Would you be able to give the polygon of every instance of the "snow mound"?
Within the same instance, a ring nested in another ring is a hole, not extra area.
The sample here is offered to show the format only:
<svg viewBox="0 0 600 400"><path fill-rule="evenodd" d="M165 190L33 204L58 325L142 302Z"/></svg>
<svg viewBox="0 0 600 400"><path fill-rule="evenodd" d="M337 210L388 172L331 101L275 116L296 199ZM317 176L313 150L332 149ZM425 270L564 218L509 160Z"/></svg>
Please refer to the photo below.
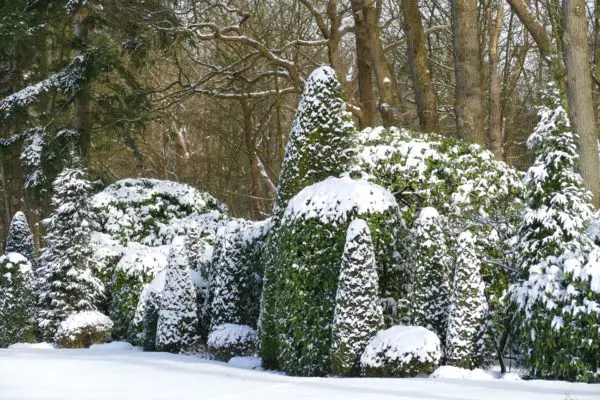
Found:
<svg viewBox="0 0 600 400"><path fill-rule="evenodd" d="M283 223L300 219L309 219L314 218L318 219L323 223L331 223L343 219L350 211L354 210L359 214L366 214L383 212L392 208L398 208L398 205L392 193L381 186L363 180L354 180L348 177L337 178L331 177L303 189L290 200L283 217Z"/></svg>
<svg viewBox="0 0 600 400"><path fill-rule="evenodd" d="M60 345L61 341L65 343L78 341L83 336L90 336L90 333L100 339L109 336L114 325L112 320L105 315L97 311L86 311L77 313L71 315L60 324L56 334L55 339Z"/></svg>
<svg viewBox="0 0 600 400"><path fill-rule="evenodd" d="M138 351L141 349L127 342L117 341L108 343L100 344L94 344L89 347L89 351L96 351L100 352L105 351Z"/></svg>
<svg viewBox="0 0 600 400"><path fill-rule="evenodd" d="M471 370L457 367L453 366L441 366L429 376L433 379L455 379L478 380L490 380L495 379L491 372L486 371L482 369L477 369Z"/></svg>
<svg viewBox="0 0 600 400"><path fill-rule="evenodd" d="M412 358L416 358L423 362L438 362L441 357L441 346L439 338L432 332L425 328L417 326L394 326L380 332L371 340L361 358L361 363L366 363L373 366L381 365L382 361L381 357L381 353L385 354L387 358L397 360L404 362L410 362Z"/></svg>
<svg viewBox="0 0 600 400"><path fill-rule="evenodd" d="M244 357L234 357L229 360L227 364L235 368L248 369L253 369L262 370L262 358L255 356L248 356Z"/></svg>
<svg viewBox="0 0 600 400"><path fill-rule="evenodd" d="M214 328L214 330L209 334L207 342L209 347L220 348L228 347L240 342L256 342L258 338L256 331L250 327L245 325L231 324L223 324Z"/></svg>
<svg viewBox="0 0 600 400"><path fill-rule="evenodd" d="M8 349L35 349L50 350L55 349L55 348L54 344L50 343L43 342L41 343L16 343L9 346L8 345Z"/></svg>

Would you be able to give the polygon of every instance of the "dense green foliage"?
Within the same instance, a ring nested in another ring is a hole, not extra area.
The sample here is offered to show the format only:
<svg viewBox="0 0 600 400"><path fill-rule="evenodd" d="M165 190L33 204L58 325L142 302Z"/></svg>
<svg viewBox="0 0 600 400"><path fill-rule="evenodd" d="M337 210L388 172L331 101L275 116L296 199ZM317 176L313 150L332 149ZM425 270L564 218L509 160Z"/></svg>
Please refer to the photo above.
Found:
<svg viewBox="0 0 600 400"><path fill-rule="evenodd" d="M8 253L0 257L0 349L14 343L31 342L36 341L36 306L35 283L32 267L28 259L18 253Z"/></svg>

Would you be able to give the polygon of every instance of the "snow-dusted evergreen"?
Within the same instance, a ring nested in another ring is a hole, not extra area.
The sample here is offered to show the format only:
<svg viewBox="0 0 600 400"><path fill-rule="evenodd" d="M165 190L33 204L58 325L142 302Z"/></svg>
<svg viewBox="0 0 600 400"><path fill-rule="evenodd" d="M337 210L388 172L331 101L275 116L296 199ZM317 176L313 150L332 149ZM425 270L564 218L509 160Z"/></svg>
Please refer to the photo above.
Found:
<svg viewBox="0 0 600 400"><path fill-rule="evenodd" d="M26 216L23 212L19 211L14 214L8 233L5 246L5 253L11 253L9 252L19 253L28 259L31 264L35 267L37 259L35 255L33 239L33 236L29 227Z"/></svg>
<svg viewBox="0 0 600 400"><path fill-rule="evenodd" d="M297 109L290 133L282 166L274 209L274 214L279 215L284 211L289 200L303 188L320 181L330 176L338 176L349 168L351 160L356 130L350 113L347 109L346 104L342 97L342 88L336 77L335 71L331 67L323 66L313 71L307 79L300 103Z"/></svg>
<svg viewBox="0 0 600 400"><path fill-rule="evenodd" d="M433 331L444 343L446 332L447 315L450 296L452 259L448 245L448 239L443 217L433 207L427 207L422 209L409 233L409 237L406 248L406 270L410 271L411 283L411 294L409 298L409 320L412 325L421 326Z"/></svg>
<svg viewBox="0 0 600 400"><path fill-rule="evenodd" d="M258 338L257 332L251 326L227 323L214 327L208 336L207 345L210 351L219 359L226 361L233 357L244 356L251 356L255 354L257 348Z"/></svg>
<svg viewBox="0 0 600 400"><path fill-rule="evenodd" d="M359 359L369 341L383 325L383 317L381 308L378 303L379 297L378 276L370 230L365 221L361 219L356 219L349 225L342 259L332 327L332 339L330 352L331 364L331 369L334 374L341 376L357 375L359 371Z"/></svg>
<svg viewBox="0 0 600 400"><path fill-rule="evenodd" d="M394 326L388 329L380 331L370 340L360 359L361 371L363 375L385 377L410 377L433 372L439 364L442 354L440 339L432 332L422 327L416 326Z"/></svg>
<svg viewBox="0 0 600 400"><path fill-rule="evenodd" d="M526 187L529 200L519 232L519 243L517 250L519 257L519 266L523 281L513 287L512 293L523 315L522 340L524 356L533 376L559 379L598 380L600 376L600 363L597 356L600 337L598 326L600 319L600 251L585 232L592 217L591 195L585 189L580 175L575 172L577 153L574 135L571 131L566 111L556 94L551 93L548 97L548 105L541 107L539 112L540 120L528 142L529 147L536 153L536 159L526 176Z"/></svg>
<svg viewBox="0 0 600 400"><path fill-rule="evenodd" d="M578 156L574 134L570 131L570 124L567 113L559 97L557 92L551 92L546 97L549 105L540 107L539 114L540 120L528 140L527 145L536 155L536 159L527 172L525 179L527 204L519 230L517 250L519 257L519 268L527 275L530 268L551 255L559 255L567 251L575 251L580 248L582 235L592 218L592 212L590 204L590 195L585 189L580 175L574 171Z"/></svg>
<svg viewBox="0 0 600 400"><path fill-rule="evenodd" d="M73 313L96 310L97 305L103 296L104 285L93 274L94 262L93 253L90 243L91 237L90 210L88 202L92 184L86 179L84 170L76 166L64 168L53 183L52 214L45 222L46 232L44 239L46 246L43 250L40 258L39 295L40 306L39 325L44 340L52 340L60 323Z"/></svg>
<svg viewBox="0 0 600 400"><path fill-rule="evenodd" d="M448 364L464 368L474 368L480 366L484 360L486 327L485 323L488 311L488 307L484 292L485 287L481 274L481 260L478 259L475 248L475 237L469 232L464 232L458 237L455 250L456 256L452 294L449 303L446 339L446 356Z"/></svg>
<svg viewBox="0 0 600 400"><path fill-rule="evenodd" d="M11 252L0 256L0 348L19 342L35 342L36 336L36 303L34 275L30 261L22 255L18 253Z"/></svg>
<svg viewBox="0 0 600 400"><path fill-rule="evenodd" d="M191 278L186 255L184 237L177 237L173 241L169 255L169 262L166 273L165 282L158 318L156 340L156 350L161 351L177 352L188 349L195 344L197 337L198 320L195 288Z"/></svg>
<svg viewBox="0 0 600 400"><path fill-rule="evenodd" d="M58 347L65 348L87 348L94 344L99 344L107 342L110 338L113 324L109 317L97 311L81 311L83 312L74 313L61 322L57 330L54 340Z"/></svg>

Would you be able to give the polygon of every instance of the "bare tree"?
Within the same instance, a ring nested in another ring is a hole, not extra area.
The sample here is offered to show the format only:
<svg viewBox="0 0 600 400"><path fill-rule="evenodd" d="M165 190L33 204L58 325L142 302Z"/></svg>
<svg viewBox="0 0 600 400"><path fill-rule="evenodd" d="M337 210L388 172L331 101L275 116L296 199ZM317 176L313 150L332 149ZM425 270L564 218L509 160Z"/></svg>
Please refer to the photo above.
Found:
<svg viewBox="0 0 600 400"><path fill-rule="evenodd" d="M404 28L407 41L407 58L415 92L415 100L417 108L420 126L423 131L431 132L439 130L439 121L435 88L433 84L427 54L427 49L418 0L402 0L402 7L404 18Z"/></svg>
<svg viewBox="0 0 600 400"><path fill-rule="evenodd" d="M502 5L498 5L495 17L493 14L493 10L489 10L489 62L490 75L489 82L489 116L488 131L489 149L493 152L497 159L502 160L504 155L503 146L502 101L502 78L501 71L498 67L499 57L499 41L504 12Z"/></svg>
<svg viewBox="0 0 600 400"><path fill-rule="evenodd" d="M569 114L577 139L579 154L579 169L586 185L593 195L593 202L596 207L600 207L600 180L598 176L600 169L600 161L598 153L598 140L595 128L591 73L588 56L588 40L585 0L563 0L563 6L565 30L564 35L564 56L567 78L567 93Z"/></svg>
<svg viewBox="0 0 600 400"><path fill-rule="evenodd" d="M486 134L484 126L484 111L482 81L478 29L477 0L452 0L452 25L454 36L453 41L454 47L453 51L455 64L455 78L456 82L455 97L455 106L457 133L459 137L469 142L478 144L485 148L486 142Z"/></svg>

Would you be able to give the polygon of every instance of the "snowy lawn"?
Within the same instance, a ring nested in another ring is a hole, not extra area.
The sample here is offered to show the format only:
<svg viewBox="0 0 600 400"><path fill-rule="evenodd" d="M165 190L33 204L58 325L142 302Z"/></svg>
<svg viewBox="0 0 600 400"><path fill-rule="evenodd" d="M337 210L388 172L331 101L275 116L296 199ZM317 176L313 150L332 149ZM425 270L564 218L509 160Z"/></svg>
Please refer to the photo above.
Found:
<svg viewBox="0 0 600 400"><path fill-rule="evenodd" d="M322 399L333 400L370 399L463 400L600 400L600 385L576 384L561 382L498 380L478 375L476 379L379 379L295 378L261 371L245 370L222 363L203 360L198 358L160 353L145 353L134 350L124 343L87 350L61 350L24 347L0 350L0 400L84 400L91 399L132 400L233 399Z"/></svg>

